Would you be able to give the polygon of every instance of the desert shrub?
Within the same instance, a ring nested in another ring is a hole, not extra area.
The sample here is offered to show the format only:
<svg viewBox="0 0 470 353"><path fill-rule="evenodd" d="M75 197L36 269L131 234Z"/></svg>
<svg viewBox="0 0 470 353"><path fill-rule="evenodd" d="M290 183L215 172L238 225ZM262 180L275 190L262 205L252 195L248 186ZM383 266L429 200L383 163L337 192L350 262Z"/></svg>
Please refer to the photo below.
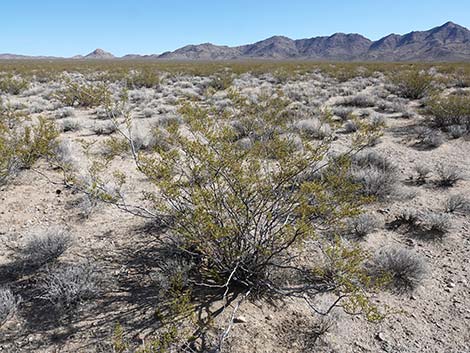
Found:
<svg viewBox="0 0 470 353"><path fill-rule="evenodd" d="M59 108L55 113L55 118L57 119L61 119L69 117L73 117L75 114L75 112L73 108L69 107Z"/></svg>
<svg viewBox="0 0 470 353"><path fill-rule="evenodd" d="M391 247L383 248L376 253L370 265L370 270L373 275L379 277L384 275L389 277L389 284L390 288L402 293L416 289L418 286L425 278L427 274L427 267L424 261L419 255L412 251L403 248Z"/></svg>
<svg viewBox="0 0 470 353"><path fill-rule="evenodd" d="M350 219L346 222L345 234L353 236L355 238L362 239L370 233L374 232L380 225L380 223L376 216L366 213Z"/></svg>
<svg viewBox="0 0 470 353"><path fill-rule="evenodd" d="M404 98L413 99L420 99L427 95L432 87L433 83L433 79L432 75L422 72L418 70L411 70L407 71L401 71L397 73L395 72L391 77L391 81L396 87L397 94Z"/></svg>
<svg viewBox="0 0 470 353"><path fill-rule="evenodd" d="M373 107L376 105L376 101L377 101L376 97L364 94L357 94L359 95L345 97L340 100L338 104L339 104L346 107L357 107L362 108Z"/></svg>
<svg viewBox="0 0 470 353"><path fill-rule="evenodd" d="M6 93L14 95L17 95L28 89L30 84L29 81L19 77L15 77L11 75L8 75L8 76L0 78L0 91Z"/></svg>
<svg viewBox="0 0 470 353"><path fill-rule="evenodd" d="M150 118L154 116L156 112L155 111L154 109L150 108L147 107L142 110L142 113L143 117L148 118Z"/></svg>
<svg viewBox="0 0 470 353"><path fill-rule="evenodd" d="M448 232L450 228L450 221L448 215L444 213L425 212L420 215L419 220L418 227L419 225L419 231L414 233L422 239L427 240L441 240Z"/></svg>
<svg viewBox="0 0 470 353"><path fill-rule="evenodd" d="M444 142L444 138L441 132L438 130L423 126L415 127L415 131L417 138L417 144L423 146L423 147L434 148L438 147Z"/></svg>
<svg viewBox="0 0 470 353"><path fill-rule="evenodd" d="M436 168L437 173L438 177L437 184L442 187L450 187L454 186L457 182L463 178L460 170L456 165L451 165L439 164Z"/></svg>
<svg viewBox="0 0 470 353"><path fill-rule="evenodd" d="M376 152L371 150L363 151L353 156L350 174L353 181L361 186L360 192L365 195L380 198L384 198L391 195L396 190L397 180L398 178L396 166L391 163L389 159L380 155Z"/></svg>
<svg viewBox="0 0 470 353"><path fill-rule="evenodd" d="M53 96L60 102L66 106L72 107L76 106L81 107L94 107L109 104L110 100L111 94L107 86L103 83L80 83L72 81L68 81L65 88L57 91Z"/></svg>
<svg viewBox="0 0 470 353"><path fill-rule="evenodd" d="M319 119L307 119L301 120L296 122L294 126L296 131L300 134L307 136L311 138L323 139L331 135L331 129L329 125L321 122Z"/></svg>
<svg viewBox="0 0 470 353"><path fill-rule="evenodd" d="M456 139L461 137L467 134L469 129L467 126L463 125L451 125L447 127L446 130L452 138Z"/></svg>
<svg viewBox="0 0 470 353"><path fill-rule="evenodd" d="M464 196L460 194L453 194L448 197L445 203L445 210L447 213L451 213L460 212L466 213L470 211L470 200Z"/></svg>
<svg viewBox="0 0 470 353"><path fill-rule="evenodd" d="M344 125L344 130L346 133L350 133L355 132L359 129L359 127L356 121L352 120L347 120Z"/></svg>
<svg viewBox="0 0 470 353"><path fill-rule="evenodd" d="M220 91L225 90L232 86L234 78L233 77L232 73L228 71L222 71L215 75L210 82L209 81L208 87L213 89L217 91Z"/></svg>
<svg viewBox="0 0 470 353"><path fill-rule="evenodd" d="M110 135L117 131L117 127L116 126L113 122L108 120L109 121L103 121L95 123L92 127L92 131L97 135Z"/></svg>
<svg viewBox="0 0 470 353"><path fill-rule="evenodd" d="M0 287L0 327L10 318L14 315L17 310L18 306L19 300L12 292L9 288Z"/></svg>
<svg viewBox="0 0 470 353"><path fill-rule="evenodd" d="M71 119L63 119L60 125L61 125L62 131L65 132L70 132L79 131L81 127L77 120Z"/></svg>
<svg viewBox="0 0 470 353"><path fill-rule="evenodd" d="M422 185L426 183L432 171L430 167L423 165L419 164L415 166L414 167L414 168L417 174L416 181L416 182L418 185Z"/></svg>
<svg viewBox="0 0 470 353"><path fill-rule="evenodd" d="M58 227L54 227L43 230L39 230L29 235L23 245L17 249L16 257L23 266L32 267L39 267L57 260L71 245L72 239L69 233L63 229Z"/></svg>
<svg viewBox="0 0 470 353"><path fill-rule="evenodd" d="M343 120L347 120L351 115L354 109L350 107L339 106L335 106L333 107L332 108L332 113L335 115L339 117Z"/></svg>
<svg viewBox="0 0 470 353"><path fill-rule="evenodd" d="M439 128L443 128L455 125L465 126L467 130L470 126L470 95L457 95L453 94L444 97L438 96L433 97L426 102L426 108L427 112L431 117L433 125Z"/></svg>
<svg viewBox="0 0 470 353"><path fill-rule="evenodd" d="M17 173L21 169L29 168L41 157L50 157L56 144L56 139L58 135L58 131L53 123L42 118L36 123L32 125L27 125L24 117L16 116L13 117L0 114L0 184L4 184Z"/></svg>
<svg viewBox="0 0 470 353"><path fill-rule="evenodd" d="M242 287L255 288L263 287L271 280L273 265L281 263L286 250L295 246L301 238L307 235L312 224L304 212L327 216L331 214L340 215L343 211L343 200L336 200L339 191L332 192L331 184L338 175L323 179L301 182L299 175L307 172L309 165L316 164L323 149L311 148L295 151L291 142L283 137L288 122L279 110L280 102L269 98L258 106L254 106L239 97L242 101L235 101L241 111L240 115L259 125L249 129L251 136L263 136L269 130L269 138L254 138L249 149L232 148L237 134L229 125L231 120L211 119L209 112L198 106L185 105L181 110L192 136L201 136L195 139L172 128L170 132L173 149L159 154L159 158L147 157L141 160L141 169L158 188L154 201L159 211L171 220L170 227L181 239L186 249L193 249L200 265L198 271L204 279L221 285L228 282ZM263 221L257 225L261 205L270 218L269 222ZM348 208L362 200L355 195L349 194ZM325 198L329 194L327 208L315 204ZM345 178L343 187L353 186ZM271 244L268 249L262 244ZM291 218L287 214L298 215Z"/></svg>
<svg viewBox="0 0 470 353"><path fill-rule="evenodd" d="M127 77L126 82L128 89L136 89L145 87L146 88L155 88L159 86L160 82L160 77L158 73L154 70L150 68L144 68L132 73Z"/></svg>
<svg viewBox="0 0 470 353"><path fill-rule="evenodd" d="M48 269L40 285L40 289L42 293L41 298L53 304L56 309L60 311L67 311L86 301L97 297L101 291L102 279L99 272L95 266L89 263L81 263L64 265Z"/></svg>

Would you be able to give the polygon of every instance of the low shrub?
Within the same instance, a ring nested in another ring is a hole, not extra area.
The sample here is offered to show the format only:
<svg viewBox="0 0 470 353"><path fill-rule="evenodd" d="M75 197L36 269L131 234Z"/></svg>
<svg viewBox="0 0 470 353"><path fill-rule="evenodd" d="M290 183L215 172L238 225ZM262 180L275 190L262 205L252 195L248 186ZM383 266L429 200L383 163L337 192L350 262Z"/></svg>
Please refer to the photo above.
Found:
<svg viewBox="0 0 470 353"><path fill-rule="evenodd" d="M449 196L445 203L445 211L448 213L452 213L459 212L466 213L470 211L470 200L468 199L464 196L460 194L455 194Z"/></svg>
<svg viewBox="0 0 470 353"><path fill-rule="evenodd" d="M415 127L415 132L417 136L417 144L424 147L431 148L435 148L440 146L444 141L444 137L440 131L423 126Z"/></svg>
<svg viewBox="0 0 470 353"><path fill-rule="evenodd" d="M99 295L102 282L102 279L96 267L89 263L79 263L72 265L68 264L59 267L55 267L47 270L46 274L42 281L40 288L42 292L41 298L53 304L56 309L63 312L74 308L85 301L95 298Z"/></svg>
<svg viewBox="0 0 470 353"><path fill-rule="evenodd" d="M19 300L12 292L9 288L2 287L0 290L0 328L8 320L14 315L18 308Z"/></svg>
<svg viewBox="0 0 470 353"><path fill-rule="evenodd" d="M126 82L128 89L149 88L155 88L159 86L161 80L159 74L154 70L150 68L144 68L132 73L127 77Z"/></svg>
<svg viewBox="0 0 470 353"><path fill-rule="evenodd" d="M70 81L68 81L65 88L56 92L53 96L60 102L66 106L72 107L77 106L86 108L109 104L111 98L111 94L107 86L103 83L81 83Z"/></svg>
<svg viewBox="0 0 470 353"><path fill-rule="evenodd" d="M353 218L347 219L345 233L355 238L362 239L370 233L374 232L380 225L380 223L376 216L366 213Z"/></svg>
<svg viewBox="0 0 470 353"><path fill-rule="evenodd" d="M72 239L69 233L60 227L55 227L37 231L29 235L23 245L17 249L16 257L23 266L30 267L40 267L44 265L55 261L72 245Z"/></svg>
<svg viewBox="0 0 470 353"><path fill-rule="evenodd" d="M30 85L29 81L19 77L15 77L11 75L8 76L0 78L0 92L6 93L14 95L17 95L28 89Z"/></svg>
<svg viewBox="0 0 470 353"><path fill-rule="evenodd" d="M459 181L463 178L460 170L457 166L453 165L449 165L439 164L436 168L437 173L438 177L437 184L442 187L451 187L455 185Z"/></svg>
<svg viewBox="0 0 470 353"><path fill-rule="evenodd" d="M371 150L367 150L357 154L352 157L352 164L350 173L353 181L361 186L360 192L366 196L373 196L381 199L391 195L396 189L398 176L396 167L392 164L388 158L381 156L376 152Z"/></svg>
<svg viewBox="0 0 470 353"><path fill-rule="evenodd" d="M411 70L407 71L402 71L393 73L391 77L391 81L396 87L396 93L404 98L411 99L420 99L426 96L430 91L432 87L433 83L433 79L432 75L422 72L418 70Z"/></svg>
<svg viewBox="0 0 470 353"><path fill-rule="evenodd" d="M450 226L450 221L448 215L443 213L425 212L420 215L418 225L420 230L416 234L420 238L424 240L441 240L448 233Z"/></svg>
<svg viewBox="0 0 470 353"><path fill-rule="evenodd" d="M345 97L340 100L338 104L342 106L349 107L357 107L362 108L373 107L375 106L377 102L377 98L376 97L364 94L357 94L359 95Z"/></svg>
<svg viewBox="0 0 470 353"><path fill-rule="evenodd" d="M390 288L398 292L402 293L416 289L423 281L427 274L427 267L424 261L419 255L412 251L403 248L391 247L383 248L376 253L370 265L370 271L374 277L381 277L386 276L390 279L388 284Z"/></svg>
<svg viewBox="0 0 470 353"><path fill-rule="evenodd" d="M462 95L454 95L444 96L446 97L438 96L434 96L426 102L426 111L431 117L433 125L439 128L445 128L454 125L458 125L462 127L460 129L465 126L467 131L470 129L470 94Z"/></svg>

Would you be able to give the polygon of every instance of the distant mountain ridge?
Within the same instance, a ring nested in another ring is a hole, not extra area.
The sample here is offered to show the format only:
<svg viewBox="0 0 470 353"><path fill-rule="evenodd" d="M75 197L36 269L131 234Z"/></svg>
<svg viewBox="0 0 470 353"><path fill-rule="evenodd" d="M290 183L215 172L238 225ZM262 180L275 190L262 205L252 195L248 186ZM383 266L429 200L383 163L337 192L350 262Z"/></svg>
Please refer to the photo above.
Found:
<svg viewBox="0 0 470 353"><path fill-rule="evenodd" d="M205 43L197 45L188 45L173 51L157 54L146 55L130 54L117 58L100 48L85 56L75 56L74 59L123 59L206 60L231 60L254 59L287 60L291 59L314 60L347 61L470 61L470 30L452 22L447 22L441 26L425 31L414 31L403 35L393 34L388 35L376 41L371 40L359 34L352 34L336 33L330 36L326 36L295 40L282 36L274 36L252 44L232 47ZM0 54L0 59L56 59L52 57L30 57L11 54Z"/></svg>

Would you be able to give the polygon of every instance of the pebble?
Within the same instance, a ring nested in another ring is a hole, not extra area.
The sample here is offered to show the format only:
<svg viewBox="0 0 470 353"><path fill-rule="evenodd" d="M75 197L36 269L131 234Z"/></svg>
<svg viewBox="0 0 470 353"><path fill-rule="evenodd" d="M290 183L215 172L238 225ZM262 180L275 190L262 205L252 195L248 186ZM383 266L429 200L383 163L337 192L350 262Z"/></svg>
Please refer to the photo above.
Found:
<svg viewBox="0 0 470 353"><path fill-rule="evenodd" d="M245 317L243 316L239 316L234 319L234 323L246 323L247 321Z"/></svg>

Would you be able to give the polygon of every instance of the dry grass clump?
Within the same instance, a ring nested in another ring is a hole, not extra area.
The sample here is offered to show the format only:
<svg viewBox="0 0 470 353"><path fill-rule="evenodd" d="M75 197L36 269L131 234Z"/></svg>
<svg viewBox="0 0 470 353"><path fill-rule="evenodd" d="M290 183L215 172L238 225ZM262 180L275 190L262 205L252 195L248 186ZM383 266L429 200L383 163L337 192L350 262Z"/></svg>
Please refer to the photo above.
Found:
<svg viewBox="0 0 470 353"><path fill-rule="evenodd" d="M47 229L35 231L35 232L29 235L23 245L17 248L17 252L15 255L20 264L27 267L37 268L49 263L56 261L72 244L72 237L67 231L59 227L53 227Z"/></svg>
<svg viewBox="0 0 470 353"><path fill-rule="evenodd" d="M101 290L102 278L97 268L91 263L84 263L62 265L62 266L47 269L46 273L40 286L42 293L41 298L50 302L58 311L67 311L86 301L97 297Z"/></svg>
<svg viewBox="0 0 470 353"><path fill-rule="evenodd" d="M454 194L449 196L445 203L445 212L450 213L456 213L460 212L463 213L468 213L470 210L470 200L463 195L459 194Z"/></svg>
<svg viewBox="0 0 470 353"><path fill-rule="evenodd" d="M459 181L463 179L463 176L458 166L452 165L446 165L441 163L437 165L436 170L438 176L437 185L444 187L451 187L455 185Z"/></svg>
<svg viewBox="0 0 470 353"><path fill-rule="evenodd" d="M428 272L424 259L414 252L405 248L387 247L378 251L375 255L370 265L370 270L373 275L374 276L379 278L385 276L389 278L388 286L393 290L402 293L412 291L418 287L425 278Z"/></svg>
<svg viewBox="0 0 470 353"><path fill-rule="evenodd" d="M397 168L389 159L380 155L376 152L372 150L366 150L354 155L352 159L351 174L352 180L361 186L360 192L366 196L373 196L382 199L391 195L396 189L398 179Z"/></svg>
<svg viewBox="0 0 470 353"><path fill-rule="evenodd" d="M379 219L375 216L368 213L365 213L355 217L347 220L346 225L345 234L353 237L357 239L362 239L379 228L380 227L380 223Z"/></svg>
<svg viewBox="0 0 470 353"><path fill-rule="evenodd" d="M307 137L317 139L323 139L331 135L332 133L331 127L327 123L322 123L319 119L314 118L310 119L306 119L295 122L294 128L298 133Z"/></svg>
<svg viewBox="0 0 470 353"><path fill-rule="evenodd" d="M0 290L0 327L15 314L18 308L19 300L12 292L9 288L1 287Z"/></svg>

